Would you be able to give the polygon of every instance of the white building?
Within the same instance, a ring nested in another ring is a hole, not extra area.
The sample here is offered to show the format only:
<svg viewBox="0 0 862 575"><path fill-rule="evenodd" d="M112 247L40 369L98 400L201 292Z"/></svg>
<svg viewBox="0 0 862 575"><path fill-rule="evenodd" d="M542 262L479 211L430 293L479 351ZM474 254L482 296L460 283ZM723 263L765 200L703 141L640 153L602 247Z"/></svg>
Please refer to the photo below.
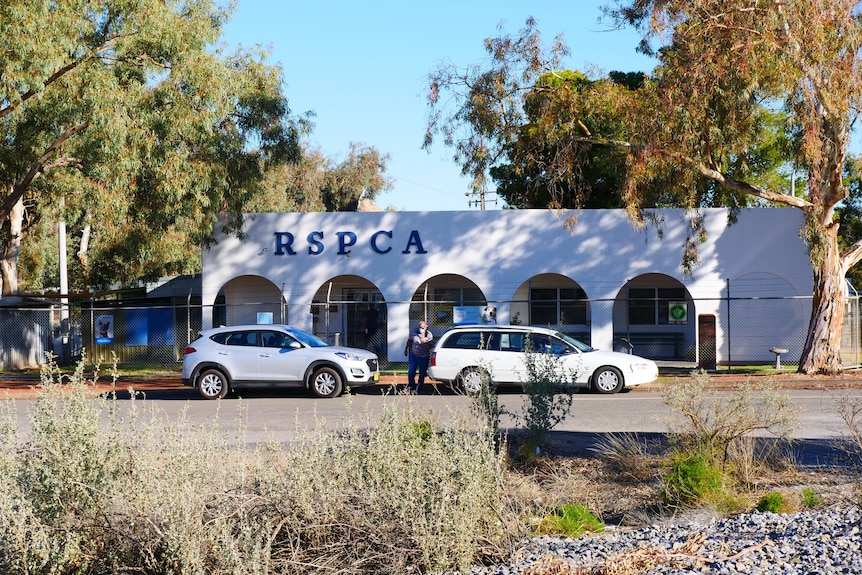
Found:
<svg viewBox="0 0 862 575"><path fill-rule="evenodd" d="M663 224L661 238L653 226L637 231L624 210L589 210L564 214L578 219L570 230L556 212L542 210L471 211L467 212L289 213L247 215L244 238L219 236L217 244L203 252L203 325L266 322L286 323L346 345L365 347L364 330L369 303L376 309L380 332L375 347L392 361L401 361L407 331L421 319L427 319L433 332L440 333L475 309L494 308L496 322L557 326L600 349L618 348L623 337L632 341L635 353L655 358L697 361L706 366L719 361L774 361L770 347L788 347L787 360L799 359L809 320L812 289L811 265L800 232L803 217L797 209L745 209L731 227L726 209L701 210L709 239L699 247L700 264L686 277L681 267L684 243L692 228L684 210L654 210Z"/></svg>

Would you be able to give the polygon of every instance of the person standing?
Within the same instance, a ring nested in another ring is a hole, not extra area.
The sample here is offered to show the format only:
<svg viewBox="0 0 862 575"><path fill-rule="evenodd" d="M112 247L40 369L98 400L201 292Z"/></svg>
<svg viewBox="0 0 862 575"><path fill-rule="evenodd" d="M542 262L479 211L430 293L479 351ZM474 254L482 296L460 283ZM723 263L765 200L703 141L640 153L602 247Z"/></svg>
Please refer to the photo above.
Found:
<svg viewBox="0 0 862 575"><path fill-rule="evenodd" d="M408 392L420 393L426 376L432 344L433 335L427 328L427 323L424 321L420 321L418 328L411 336L405 351L409 358L408 367ZM416 382L417 370L418 372L418 386Z"/></svg>

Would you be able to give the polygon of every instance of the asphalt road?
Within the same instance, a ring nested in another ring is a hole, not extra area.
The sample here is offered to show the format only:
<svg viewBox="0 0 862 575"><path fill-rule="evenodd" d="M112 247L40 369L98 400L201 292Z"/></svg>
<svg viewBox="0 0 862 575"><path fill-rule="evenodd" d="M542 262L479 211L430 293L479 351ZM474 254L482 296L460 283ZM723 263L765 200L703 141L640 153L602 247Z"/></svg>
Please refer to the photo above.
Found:
<svg viewBox="0 0 862 575"><path fill-rule="evenodd" d="M401 410L413 410L445 425L455 421L476 422L476 417L470 412L470 400L441 386L437 392L430 386L421 396L407 396L382 386L363 388L335 399L318 399L301 390L273 391L245 391L240 398L232 397L217 401L203 400L194 390L173 386L148 390L144 400L135 402L139 409L144 406L174 420L183 417L191 427L210 424L217 419L220 430L249 444L273 441L290 443L312 429L335 430L351 421L360 426L372 423L387 406ZM659 442L670 429L672 414L657 391L634 390L611 396L583 393L575 395L569 416L552 431L549 451L559 455L586 455L609 434L628 432ZM800 464L810 466L839 464L847 458L841 443L850 433L839 415L835 399L846 397L862 406L862 388L851 386L837 389L784 389L800 411L799 424L793 432L791 446ZM518 413L524 405L525 396L517 391L504 390L499 395L499 403L506 411ZM18 416L19 432L26 436L30 429L28 414L33 404L33 399L19 399L13 402ZM517 434L518 426L511 417L502 417L501 428ZM128 392L122 391L117 394L122 410L132 405ZM761 431L757 435L764 442L776 440L769 434ZM728 391L715 391L716 397L728 397Z"/></svg>

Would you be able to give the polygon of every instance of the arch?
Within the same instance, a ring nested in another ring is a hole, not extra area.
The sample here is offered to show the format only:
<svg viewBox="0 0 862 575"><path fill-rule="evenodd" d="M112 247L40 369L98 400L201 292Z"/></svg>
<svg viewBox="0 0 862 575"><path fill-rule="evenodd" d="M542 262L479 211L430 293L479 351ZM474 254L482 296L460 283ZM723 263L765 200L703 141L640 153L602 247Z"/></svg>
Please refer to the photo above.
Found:
<svg viewBox="0 0 862 575"><path fill-rule="evenodd" d="M590 325L590 305L585 291L578 282L565 275L554 273L542 273L531 277L520 285L514 293L510 307L510 322L514 324L522 323L528 325L556 328L588 344L591 342Z"/></svg>
<svg viewBox="0 0 862 575"><path fill-rule="evenodd" d="M444 330L454 326L458 319L455 315L456 308L483 308L488 307L487 298L475 282L463 276L456 274L442 274L432 277L423 282L413 293L409 309L409 321L412 330L422 319L427 322L429 326Z"/></svg>
<svg viewBox="0 0 862 575"><path fill-rule="evenodd" d="M288 323L287 306L280 289L269 279L255 275L242 275L234 278L225 283L219 291L212 309L212 326L224 326L263 323Z"/></svg>
<svg viewBox="0 0 862 575"><path fill-rule="evenodd" d="M330 343L373 351L381 358L385 356L384 351L387 347L388 310L385 299L380 289L371 281L358 275L346 274L333 277L321 284L315 293L309 310L312 316L312 332Z"/></svg>
<svg viewBox="0 0 862 575"><path fill-rule="evenodd" d="M619 290L613 305L614 349L624 349L627 345L621 340L626 339L633 347L632 352L646 358L683 361L696 361L696 315L694 301L685 285L672 276L659 273L645 273L630 280Z"/></svg>
<svg viewBox="0 0 862 575"><path fill-rule="evenodd" d="M744 274L730 281L727 303L731 327L726 334L731 353L729 360L735 363L762 363L774 361L775 356L770 352L770 348L782 348L788 350L781 358L788 363L798 362L807 338L807 328L810 317L810 298L797 298L798 294L790 282L775 274L761 271Z"/></svg>

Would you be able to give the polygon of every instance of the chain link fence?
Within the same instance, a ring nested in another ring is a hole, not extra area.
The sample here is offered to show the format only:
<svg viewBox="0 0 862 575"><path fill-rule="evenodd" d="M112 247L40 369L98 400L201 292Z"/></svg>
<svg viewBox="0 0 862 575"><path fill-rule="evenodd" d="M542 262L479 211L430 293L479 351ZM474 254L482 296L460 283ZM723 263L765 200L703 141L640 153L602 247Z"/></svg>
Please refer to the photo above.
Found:
<svg viewBox="0 0 862 575"><path fill-rule="evenodd" d="M641 313L643 301L624 300L488 301L479 302L414 300L401 302L331 300L290 307L277 302L206 306L189 301L157 305L122 302L35 303L0 306L0 367L5 370L19 370L44 364L51 353L61 365L83 360L89 365L111 363L115 357L122 371L175 372L180 368L185 346L196 338L207 317L212 325L233 325L245 323L288 323L313 333L332 344L369 349L377 353L384 369L399 369L406 360L403 350L409 333L423 320L437 337L457 323L496 323L499 310L504 310L508 323L553 327L596 347L613 349L656 359L660 364L719 369L732 366L777 363L787 370L797 367L806 339L811 306L811 297L727 298L712 300L689 300L694 309L712 311L676 322L631 321ZM860 366L860 314L858 294L848 297L842 343L844 367ZM594 334L593 317L613 318L613 333ZM657 316L667 311L658 302ZM464 309L475 316L463 318Z"/></svg>

